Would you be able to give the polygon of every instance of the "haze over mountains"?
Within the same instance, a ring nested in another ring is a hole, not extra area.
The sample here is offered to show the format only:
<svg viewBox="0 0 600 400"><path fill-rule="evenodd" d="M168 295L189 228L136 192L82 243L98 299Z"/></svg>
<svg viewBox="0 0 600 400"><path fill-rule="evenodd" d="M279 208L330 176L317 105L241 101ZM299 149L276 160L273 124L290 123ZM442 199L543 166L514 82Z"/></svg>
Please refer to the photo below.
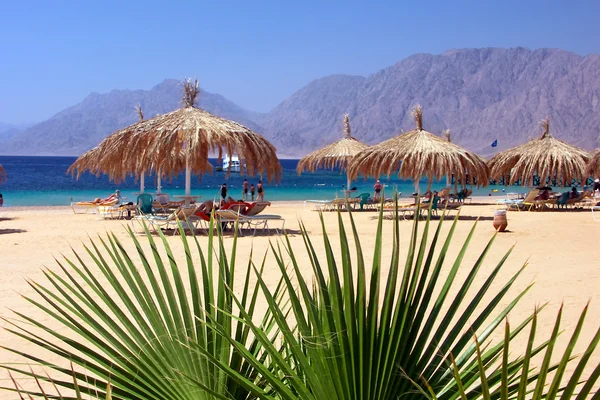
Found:
<svg viewBox="0 0 600 400"><path fill-rule="evenodd" d="M436 134L450 128L453 141L484 155L524 142L540 133L538 122L547 116L551 117L551 131L558 138L591 150L600 145L600 55L581 56L565 51L553 49L528 50L523 48L509 49L484 48L476 49L451 50L439 55L415 54L368 77L339 75L328 76L311 82L266 114L261 114L244 109L217 94L201 92L199 106L210 112L239 122L262 134L274 143L281 157L298 157L341 137L343 115L349 112L353 136L369 144L373 144L415 127L409 112L418 103L424 108L424 128ZM106 94L92 93L80 103L58 113L50 119L4 139L0 133L0 154L31 155L78 155L96 145L108 134L137 121L135 104L141 104L147 118L176 109L180 106L181 88L179 81L166 80L149 90L115 90ZM498 138L498 146L495 150L489 144Z"/></svg>

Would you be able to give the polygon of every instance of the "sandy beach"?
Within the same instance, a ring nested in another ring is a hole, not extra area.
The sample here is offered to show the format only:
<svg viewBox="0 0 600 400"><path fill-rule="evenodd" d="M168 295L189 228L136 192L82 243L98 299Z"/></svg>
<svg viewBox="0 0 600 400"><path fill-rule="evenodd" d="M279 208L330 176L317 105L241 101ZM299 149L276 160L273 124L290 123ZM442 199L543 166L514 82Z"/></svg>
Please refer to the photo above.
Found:
<svg viewBox="0 0 600 400"><path fill-rule="evenodd" d="M560 212L520 212L512 211L508 213L508 232L499 234L474 286L484 281L503 255L514 245L514 249L490 293L494 293L524 264L529 263L507 298L512 298L531 283L535 284L508 318L514 326L531 313L536 305L550 303L540 315L538 324L544 337L548 336L561 303L565 305L563 327L567 334L560 338L561 348L568 340L582 310L587 303L591 302L584 331L580 337L578 350L587 345L598 328L600 317L600 271L598 267L598 245L600 237L600 221L595 222L589 210ZM32 207L28 208L0 207L0 265L2 277L0 281L0 315L5 318L13 318L12 310L24 313L38 320L50 322L48 318L21 297L34 295L26 280L46 283L42 269L59 270L54 258L72 257L72 249L83 255L85 246L91 239L111 231L122 241L127 249L134 249L125 228L130 222L126 220L101 220L94 214L75 215L69 207ZM490 200L488 198L473 199L478 205L466 205L462 209L449 259L453 261L476 219L480 218L475 233L458 278L460 283L495 231L492 225L493 212L499 207L493 204L480 204ZM301 202L277 202L268 209L268 214L280 214L286 221L285 226L298 257L307 275L312 273L299 229L298 219L303 220L318 250L322 248L319 214ZM239 239L238 248L239 271L244 271L251 248L258 260L268 249L269 242L280 240L280 236L274 234L253 236L249 234ZM362 247L368 261L372 259L377 213L365 211L353 213L360 231ZM327 228L335 247L339 248L337 212L324 213ZM384 235L384 258L389 261L393 221L386 219L383 223ZM0 345L27 350L15 336L0 330ZM266 271L269 284L274 284L281 275L273 259L269 254ZM403 249L405 253L412 225L411 221L400 221ZM521 334L515 341L515 346L510 353L514 356L523 352L526 336ZM168 240L183 263L180 238L170 235ZM0 363L15 362L19 359L6 351L0 351ZM1 386L10 385L6 371L0 371ZM597 353L587 366L596 366L600 360ZM0 397L4 399L18 398L9 393L2 393ZM224 241L230 247L232 239L229 234ZM207 236L199 236L200 243L206 244ZM445 232L450 228L450 223L443 223ZM0 320L0 326L7 327L7 322ZM347 221L349 216L345 212L342 217ZM434 228L440 222L433 221Z"/></svg>

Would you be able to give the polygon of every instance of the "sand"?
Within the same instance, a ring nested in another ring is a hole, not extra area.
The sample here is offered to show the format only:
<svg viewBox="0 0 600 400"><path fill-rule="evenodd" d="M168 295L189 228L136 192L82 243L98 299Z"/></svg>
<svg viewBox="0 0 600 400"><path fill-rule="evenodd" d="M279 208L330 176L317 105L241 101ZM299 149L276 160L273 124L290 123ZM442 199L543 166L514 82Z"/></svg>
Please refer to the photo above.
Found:
<svg viewBox="0 0 600 400"><path fill-rule="evenodd" d="M600 222L594 222L590 210L576 212L508 212L509 231L498 235L474 286L482 283L501 257L515 244L515 247L492 290L498 290L507 279L527 262L527 267L510 293L514 296L532 282L536 283L510 315L510 321L515 326L533 310L536 305L550 303L539 318L539 326L545 337L549 334L561 302L565 305L563 327L569 335L585 305L591 302L584 331L580 338L579 350L588 343L598 328L600 317L600 270L598 266ZM0 317L13 318L12 310L25 313L38 320L52 322L37 309L28 304L22 297L32 295L27 279L42 283L46 282L42 272L43 268L58 270L54 257L72 256L72 248L79 253L90 240L111 230L129 249L133 247L124 227L131 222L124 220L100 220L97 215L76 215L67 207L32 207L28 208L0 207ZM464 205L449 258L453 260L477 217L481 217L459 274L459 280L464 277L494 233L492 222L493 212L499 207L492 205ZM268 214L279 214L284 217L290 238L307 276L312 274L299 229L298 219L302 219L318 248L322 249L319 215L301 202L277 202L268 209ZM280 238L277 234L254 236L249 235L239 238L238 257L240 269L244 267L251 248L259 258L267 251L269 242ZM354 216L360 229L362 247L369 262L372 258L375 231L377 224L375 212L355 212ZM334 248L339 249L337 212L324 213L327 228L334 242ZM0 345L28 350L17 338L5 331L0 330ZM384 220L384 254L388 261L392 240L392 220ZM268 284L274 284L279 278L278 268L270 255L267 268ZM403 250L407 247L412 225L411 221L400 221ZM0 351L0 363L18 361L16 357L5 351ZM513 355L521 353L526 338L522 337L516 339ZM168 239L181 257L180 237L172 236ZM6 372L0 371L1 386L10 385ZM598 351L590 363L593 367L600 361ZM9 393L2 393L1 399L18 398ZM226 246L231 246L232 238L228 236L225 240ZM200 242L206 244L206 236L200 238ZM0 321L0 326L7 326L6 321ZM481 198L473 201L481 202L489 199ZM450 224L444 224L446 232Z"/></svg>

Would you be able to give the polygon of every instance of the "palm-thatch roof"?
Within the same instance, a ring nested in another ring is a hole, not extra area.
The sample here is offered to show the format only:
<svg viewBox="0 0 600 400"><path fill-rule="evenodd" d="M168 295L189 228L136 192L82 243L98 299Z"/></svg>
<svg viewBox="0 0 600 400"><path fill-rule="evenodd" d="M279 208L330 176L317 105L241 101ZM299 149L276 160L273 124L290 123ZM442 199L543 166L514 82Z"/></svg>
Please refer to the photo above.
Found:
<svg viewBox="0 0 600 400"><path fill-rule="evenodd" d="M6 179L6 173L1 164L0 167L0 183L4 180Z"/></svg>
<svg viewBox="0 0 600 400"><path fill-rule="evenodd" d="M360 174L377 177L384 174L389 177L396 172L400 178L411 179L416 182L422 177L428 177L430 182L434 179L438 180L449 174L454 174L455 178L465 183L468 178L475 178L478 186L484 186L488 184L489 178L489 172L485 162L481 157L445 139L424 130L422 123L422 110L421 106L416 106L412 113L416 123L416 129L405 133L371 147L357 154L349 166L350 175L354 178Z"/></svg>
<svg viewBox="0 0 600 400"><path fill-rule="evenodd" d="M79 175L86 170L108 173L112 179L123 180L129 172L137 176L147 171L158 171L162 174L171 175L177 174L188 168L194 173L201 174L210 171L210 165L207 160L209 153L218 153L220 158L222 153L237 154L241 161L241 173L266 175L269 181L280 179L282 168L276 156L276 149L265 138L240 124L211 114L195 107L197 97L199 92L198 81L192 82L188 79L184 84L183 107L175 111L136 123L109 136L87 157L71 166L69 172ZM91 169L90 165L99 160L103 161L100 169Z"/></svg>
<svg viewBox="0 0 600 400"><path fill-rule="evenodd" d="M540 184L556 179L557 183L567 187L574 180L582 180L585 176L585 169L590 157L588 152L553 137L549 128L550 123L548 118L541 122L543 131L540 137L533 139L526 143L496 154L488 162L492 179L498 179L502 177L508 177L508 184L512 184L521 180L521 185L528 186L533 184L534 175L540 179Z"/></svg>
<svg viewBox="0 0 600 400"><path fill-rule="evenodd" d="M591 158L586 167L585 172L586 176L591 176L596 178L600 177L600 149L596 149L592 154Z"/></svg>
<svg viewBox="0 0 600 400"><path fill-rule="evenodd" d="M356 154L369 147L351 136L351 132L348 113L344 117L344 137L336 142L326 146L303 157L299 162L297 166L297 173L299 174L306 170L313 172L319 169L333 169L337 167L343 170L347 168L349 162Z"/></svg>

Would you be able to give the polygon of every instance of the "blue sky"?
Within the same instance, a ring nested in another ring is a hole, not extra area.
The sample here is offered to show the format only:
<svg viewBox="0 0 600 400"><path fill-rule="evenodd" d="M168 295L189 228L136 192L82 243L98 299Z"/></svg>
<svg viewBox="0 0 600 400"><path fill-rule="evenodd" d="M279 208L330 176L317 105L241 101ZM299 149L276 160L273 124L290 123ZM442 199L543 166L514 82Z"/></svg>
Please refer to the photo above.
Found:
<svg viewBox="0 0 600 400"><path fill-rule="evenodd" d="M93 91L103 93L116 89L149 89L166 78L198 77L203 88L222 95L242 106L257 111L267 111L312 80L331 74L370 75L414 53L440 53L451 48L496 47L562 48L583 55L600 52L600 1L584 1L482 0L478 1L308 1L139 1L7 1L2 4L0 15L0 122L23 123L42 121L57 112L80 101Z"/></svg>

